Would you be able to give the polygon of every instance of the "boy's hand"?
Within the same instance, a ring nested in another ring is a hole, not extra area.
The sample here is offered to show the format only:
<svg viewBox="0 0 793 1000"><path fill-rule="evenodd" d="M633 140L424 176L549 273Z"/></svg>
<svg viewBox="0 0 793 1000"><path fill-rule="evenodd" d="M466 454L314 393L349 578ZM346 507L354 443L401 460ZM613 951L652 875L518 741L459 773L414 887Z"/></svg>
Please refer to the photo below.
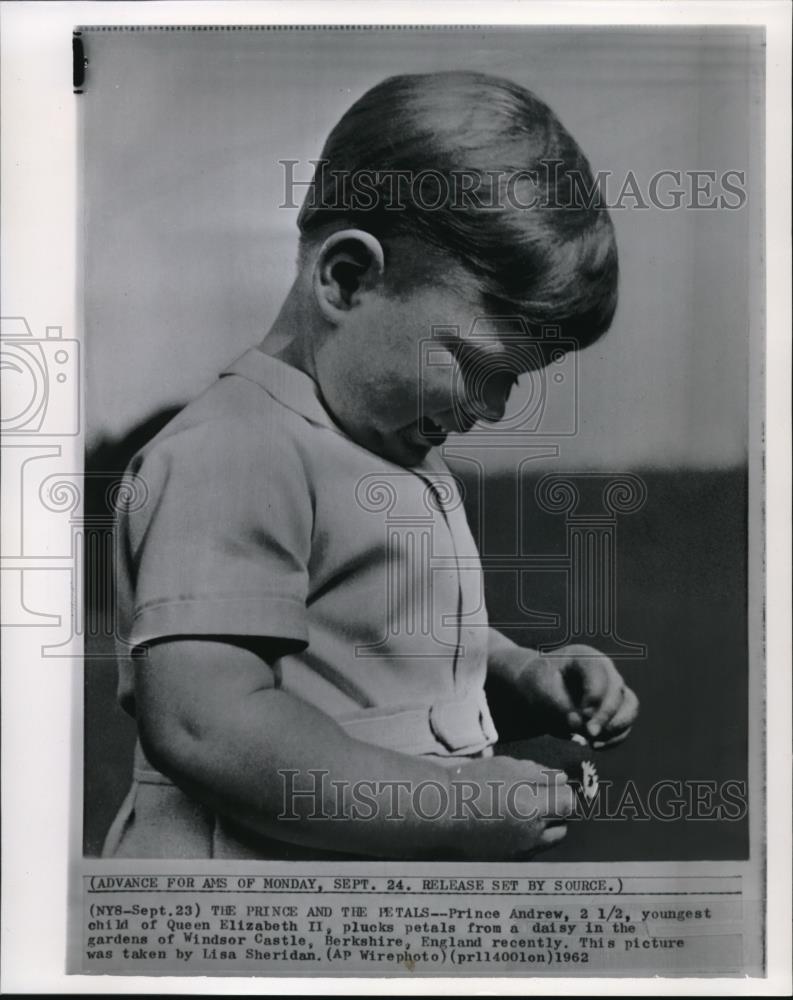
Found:
<svg viewBox="0 0 793 1000"><path fill-rule="evenodd" d="M514 672L515 685L531 707L532 713L547 722L549 729L564 726L574 733L580 733L588 738L595 748L611 746L626 738L638 713L639 702L633 691L627 687L610 659L587 645L571 645L555 651L550 655L531 658L528 651L523 651L523 661Z"/></svg>
<svg viewBox="0 0 793 1000"><path fill-rule="evenodd" d="M518 760L505 755L462 763L452 770L449 776L456 816L449 823L450 827L460 826L460 835L454 839L470 859L524 859L561 841L567 833L566 821L574 811L574 795L565 773L527 760Z"/></svg>

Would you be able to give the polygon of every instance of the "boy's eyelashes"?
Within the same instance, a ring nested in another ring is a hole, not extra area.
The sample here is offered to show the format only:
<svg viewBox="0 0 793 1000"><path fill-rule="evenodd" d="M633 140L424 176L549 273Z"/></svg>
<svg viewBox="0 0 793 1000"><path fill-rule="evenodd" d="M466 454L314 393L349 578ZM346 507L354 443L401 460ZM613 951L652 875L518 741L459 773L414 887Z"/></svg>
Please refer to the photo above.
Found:
<svg viewBox="0 0 793 1000"><path fill-rule="evenodd" d="M454 356L467 390L473 391L474 395L487 395L488 391L509 393L519 380L523 372L515 363L501 355L464 345Z"/></svg>
<svg viewBox="0 0 793 1000"><path fill-rule="evenodd" d="M523 372L517 363L502 350L494 349L488 349L481 344L460 339L447 342L446 348L455 359L460 367L468 374L478 373L482 376L490 376L509 377L514 385Z"/></svg>
<svg viewBox="0 0 793 1000"><path fill-rule="evenodd" d="M508 399L524 370L520 363L526 358L517 358L504 350L503 345L469 341L450 337L444 345L452 363L448 369L452 381L446 383L446 391L451 390L453 398L450 408L442 413L438 410L432 414L434 420L447 432L465 433L480 421L497 422L503 415ZM433 377L429 382L439 388L438 384ZM443 399L443 392L438 401Z"/></svg>

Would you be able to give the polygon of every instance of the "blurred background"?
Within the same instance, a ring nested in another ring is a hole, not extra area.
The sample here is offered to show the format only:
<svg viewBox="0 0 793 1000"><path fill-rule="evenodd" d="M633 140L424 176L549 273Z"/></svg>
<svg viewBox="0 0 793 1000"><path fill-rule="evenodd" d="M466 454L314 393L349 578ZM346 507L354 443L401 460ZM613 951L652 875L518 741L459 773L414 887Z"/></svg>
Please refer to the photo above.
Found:
<svg viewBox="0 0 793 1000"><path fill-rule="evenodd" d="M643 191L660 170L745 172L746 203L738 210L638 208L629 196L612 212L621 258L621 304L609 335L576 358L576 433L545 439L521 482L522 494L531 499L540 475L559 472L639 475L648 495L641 509L617 519L617 593L622 637L646 648L642 656L623 656L618 665L642 699L643 717L628 745L599 758L600 776L624 783L629 777L646 789L659 779L746 780L747 702L746 549L749 352L762 344L762 35L730 29L443 29L84 31L88 73L81 105L87 470L119 473L138 446L269 328L295 275L297 208L285 208L283 160L298 160L294 177L308 180L328 131L353 101L378 80L395 73L467 68L508 76L546 100L584 149L594 170L612 171L615 196L630 171ZM94 854L128 784L134 725L115 705L110 600L98 586L87 602L96 626L86 663L85 847ZM743 857L748 849L746 823L649 822L579 825L552 857L604 860ZM487 482L469 490L469 512L486 557L515 546L515 450L475 448ZM529 645L564 641L564 628L517 621L501 574L487 572L488 604L494 620L510 621L514 638ZM520 509L525 552L565 554L565 519L539 509L533 499ZM527 582L532 608L564 619L568 590L563 573L546 573ZM528 378L520 383L511 408L519 409L536 387ZM98 489L87 496L86 513L101 515L105 494ZM470 479L472 469L460 440L460 476Z"/></svg>

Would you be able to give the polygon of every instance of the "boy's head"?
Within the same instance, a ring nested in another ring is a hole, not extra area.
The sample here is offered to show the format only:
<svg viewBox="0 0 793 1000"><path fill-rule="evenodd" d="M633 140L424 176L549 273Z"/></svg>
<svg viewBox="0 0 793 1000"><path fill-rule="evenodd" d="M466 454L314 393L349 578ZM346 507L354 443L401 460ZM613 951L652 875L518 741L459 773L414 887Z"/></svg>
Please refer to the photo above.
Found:
<svg viewBox="0 0 793 1000"><path fill-rule="evenodd" d="M527 354L494 338L491 346L466 342L466 334L478 316L519 316L528 326L529 336L541 350L543 326L552 325L583 348L609 328L616 306L618 265L613 227L605 209L597 205L589 164L577 144L546 105L516 83L476 73L456 72L392 77L372 88L347 111L329 136L299 218L302 269L323 319L333 329L316 347L313 372L331 411L353 439L401 464L415 464L448 430L466 430L477 419L499 419L514 381L527 367ZM436 327L448 327L449 365L433 371L421 367L421 344Z"/></svg>

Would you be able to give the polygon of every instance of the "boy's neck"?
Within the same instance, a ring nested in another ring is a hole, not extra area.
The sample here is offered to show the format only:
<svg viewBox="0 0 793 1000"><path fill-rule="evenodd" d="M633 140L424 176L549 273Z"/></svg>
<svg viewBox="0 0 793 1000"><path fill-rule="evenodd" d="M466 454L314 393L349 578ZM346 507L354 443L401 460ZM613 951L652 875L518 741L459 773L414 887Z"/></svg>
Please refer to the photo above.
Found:
<svg viewBox="0 0 793 1000"><path fill-rule="evenodd" d="M258 346L258 350L275 357L306 373L316 381L313 346L315 341L315 332L312 325L315 321L303 304L303 298L298 288L299 278L291 288L277 316L265 337Z"/></svg>

